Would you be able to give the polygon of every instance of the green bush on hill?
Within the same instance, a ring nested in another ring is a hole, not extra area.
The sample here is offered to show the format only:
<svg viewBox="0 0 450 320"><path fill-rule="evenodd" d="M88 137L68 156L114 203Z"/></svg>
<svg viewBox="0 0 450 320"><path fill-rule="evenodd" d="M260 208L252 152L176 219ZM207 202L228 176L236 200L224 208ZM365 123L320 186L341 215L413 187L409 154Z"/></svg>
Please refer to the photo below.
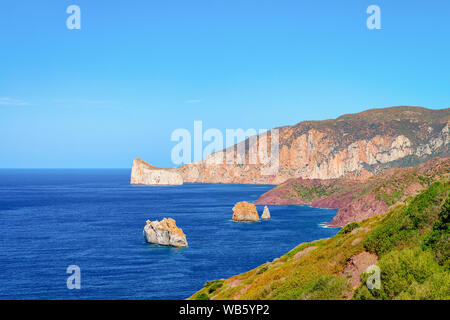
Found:
<svg viewBox="0 0 450 320"><path fill-rule="evenodd" d="M340 276L336 275L325 275L327 276L322 276L311 282L307 284L306 289L301 295L301 299L316 300L338 300L343 299L343 292L349 291L349 284L348 280Z"/></svg>
<svg viewBox="0 0 450 320"><path fill-rule="evenodd" d="M207 281L205 285L204 286L208 291L209 294L213 293L216 290L222 286L224 282L224 280L214 280L212 281Z"/></svg>
<svg viewBox="0 0 450 320"><path fill-rule="evenodd" d="M380 215L358 222L350 223L340 230L337 235L331 238L301 244L282 256L275 262L269 262L254 269L226 280L208 281L200 292L193 295L190 299L311 299L315 300L338 299L345 299L353 294L353 299L441 299L450 300L450 288L449 247L450 185L445 179L432 183L426 190L391 209L385 215ZM381 288L369 290L365 283L371 274L361 273L361 286L353 292L350 286L349 273L344 272L351 258L365 251L377 254L381 280ZM315 247L296 258L296 254L303 251L309 247ZM360 232L351 232L360 227Z"/></svg>
<svg viewBox="0 0 450 320"><path fill-rule="evenodd" d="M209 296L205 293L204 292L197 294L197 295L195 299L196 300L210 300Z"/></svg>
<svg viewBox="0 0 450 320"><path fill-rule="evenodd" d="M431 252L422 250L416 247L393 251L387 254L379 261L378 265L381 271L381 289L377 289L369 290L365 284L369 275L365 273L361 275L362 286L356 290L354 299L381 299L385 300L402 299L448 299L450 295L450 275L435 261Z"/></svg>
<svg viewBox="0 0 450 320"><path fill-rule="evenodd" d="M420 194L411 200L407 206L403 205L396 208L384 219L383 223L376 228L368 237L364 243L365 248L369 251L375 252L379 256L384 254L392 250L399 245L410 243L413 238L419 235L419 229L425 229L431 226L436 218L434 213L447 189L448 185L442 182L436 182Z"/></svg>
<svg viewBox="0 0 450 320"><path fill-rule="evenodd" d="M338 233L339 234L346 234L357 228L361 226L359 222L351 222L343 227Z"/></svg>
<svg viewBox="0 0 450 320"><path fill-rule="evenodd" d="M450 252L450 196L447 196L441 207L441 211L431 233L425 238L424 243L424 249L430 249L434 251L436 261L441 265L445 266L447 270L450 270L450 261L449 263Z"/></svg>
<svg viewBox="0 0 450 320"><path fill-rule="evenodd" d="M385 299L389 300L396 299L450 299L449 246L449 214L450 204L449 185L445 182L435 182L427 189L412 199L407 206L400 206L391 211L366 239L364 245L367 250L377 253L380 258L378 265L381 271L381 288L370 290L366 287L365 283L369 276L366 272L361 275L362 286L355 291L354 299Z"/></svg>

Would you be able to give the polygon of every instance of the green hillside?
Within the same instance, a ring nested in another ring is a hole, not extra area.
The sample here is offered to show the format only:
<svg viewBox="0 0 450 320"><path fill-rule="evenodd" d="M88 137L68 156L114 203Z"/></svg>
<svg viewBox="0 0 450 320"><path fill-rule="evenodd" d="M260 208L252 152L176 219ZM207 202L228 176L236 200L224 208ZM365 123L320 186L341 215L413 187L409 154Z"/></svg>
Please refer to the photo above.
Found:
<svg viewBox="0 0 450 320"><path fill-rule="evenodd" d="M347 225L334 237L302 244L298 246L280 258L245 273L226 279L207 282L201 290L193 295L190 299L416 299L450 299L450 269L449 256L450 252L449 229L450 195L449 180L446 178L435 182L419 194L392 208L382 215L378 215L360 222L354 222ZM381 288L369 290L366 285L366 280L370 275L364 272L370 264L376 264L381 270Z"/></svg>

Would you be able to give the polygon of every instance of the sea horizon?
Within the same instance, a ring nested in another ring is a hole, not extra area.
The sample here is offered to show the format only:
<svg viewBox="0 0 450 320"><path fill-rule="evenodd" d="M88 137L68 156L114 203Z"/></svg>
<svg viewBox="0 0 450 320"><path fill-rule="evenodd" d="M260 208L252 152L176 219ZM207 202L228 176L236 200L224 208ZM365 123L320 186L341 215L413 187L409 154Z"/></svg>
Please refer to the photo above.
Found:
<svg viewBox="0 0 450 320"><path fill-rule="evenodd" d="M277 258L301 243L333 236L339 229L323 229L321 224L332 219L337 211L301 206L270 206L271 220L252 223L239 223L232 221L232 209L235 203L242 200L253 201L261 194L271 189L272 185L203 184L187 184L179 186L130 186L128 170L106 169L32 170L0 170L0 237L5 255L0 257L0 271L4 276L0 282L0 299L186 299L208 281L235 275ZM185 233L189 244L187 248L175 248L145 243L142 233L146 220L159 220L165 217L174 218ZM66 286L66 268L70 265L79 265L83 278L81 290L68 290ZM256 206L261 213L264 206Z"/></svg>

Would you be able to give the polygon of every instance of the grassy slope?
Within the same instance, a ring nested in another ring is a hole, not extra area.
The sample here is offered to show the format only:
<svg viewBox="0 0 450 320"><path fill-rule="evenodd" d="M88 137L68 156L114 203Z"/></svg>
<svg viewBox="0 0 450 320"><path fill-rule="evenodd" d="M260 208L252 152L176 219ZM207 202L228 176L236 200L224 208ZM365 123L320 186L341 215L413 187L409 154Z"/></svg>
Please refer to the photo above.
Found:
<svg viewBox="0 0 450 320"><path fill-rule="evenodd" d="M385 214L376 216L358 223L352 223L346 226L334 237L302 244L278 259L247 272L228 279L207 283L203 289L193 295L190 299L343 299L351 296L355 299L450 299L449 232L450 189L448 178L434 183L416 197L407 199L406 203L392 208ZM376 253L380 259L377 264L381 269L382 285L380 290L369 291L364 284L369 275L364 273L361 275L362 285L358 288L351 288L350 281L342 272L350 259L354 256L365 251ZM304 251L304 255L300 257L298 253Z"/></svg>

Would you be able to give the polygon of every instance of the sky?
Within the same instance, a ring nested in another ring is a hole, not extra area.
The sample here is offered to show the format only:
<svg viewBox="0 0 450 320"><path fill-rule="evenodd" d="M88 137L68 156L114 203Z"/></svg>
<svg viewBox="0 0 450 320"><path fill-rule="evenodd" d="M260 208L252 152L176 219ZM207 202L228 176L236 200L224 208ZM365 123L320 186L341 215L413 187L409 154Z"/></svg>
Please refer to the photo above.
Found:
<svg viewBox="0 0 450 320"><path fill-rule="evenodd" d="M193 129L194 120L202 121L204 129L268 129L307 120L327 119L372 108L406 105L440 108L450 107L450 0L413 1L409 0L350 0L342 1L328 0L169 0L119 0L115 1L89 0L1 0L0 5L0 168L130 168L134 158L139 157L156 166L172 166L171 150L177 143L170 140L172 132L179 128ZM381 8L381 30L369 30L366 25L368 6L374 4ZM66 25L68 6L74 4L81 8L81 29L69 30Z"/></svg>

